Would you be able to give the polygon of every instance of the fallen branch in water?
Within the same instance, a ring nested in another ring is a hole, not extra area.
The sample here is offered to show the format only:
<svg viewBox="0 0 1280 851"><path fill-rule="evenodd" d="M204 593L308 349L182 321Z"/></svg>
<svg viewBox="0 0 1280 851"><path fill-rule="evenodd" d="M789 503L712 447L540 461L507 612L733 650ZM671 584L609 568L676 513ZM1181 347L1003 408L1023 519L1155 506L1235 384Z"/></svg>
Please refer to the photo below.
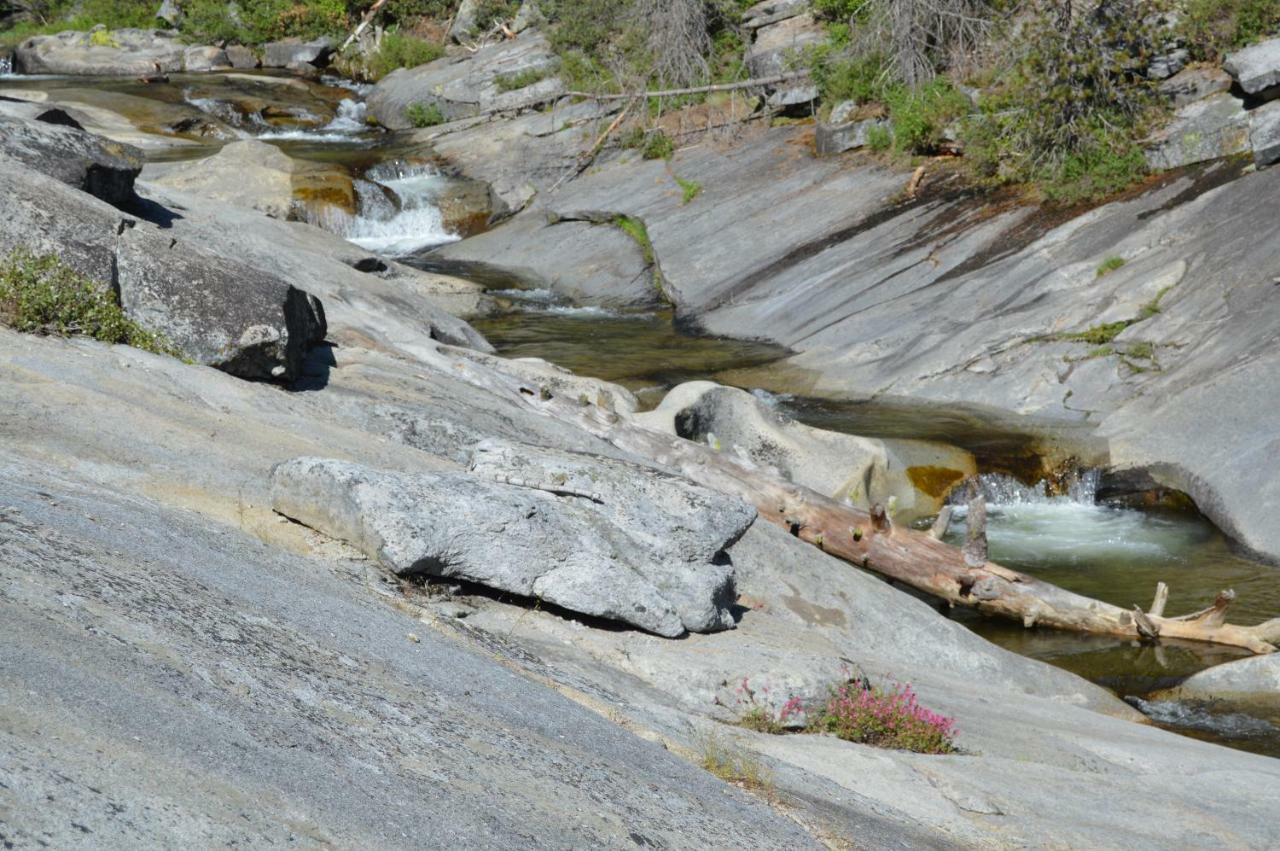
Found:
<svg viewBox="0 0 1280 851"><path fill-rule="evenodd" d="M1178 618L1162 615L1168 588L1158 589L1152 611L1136 618L1136 612L1076 593L986 560L985 534L979 534L980 518L974 518L970 543L963 551L912 529L895 526L880 505L868 512L837 502L817 492L782 479L701 444L643 428L602 407L557 395L554 391L500 371L498 357L440 345L450 374L554 418L578 426L617 447L676 471L699 484L738 497L755 506L760 516L829 554L932 595L944 601L1033 626L1143 640L1175 638L1244 648L1258 654L1275 652L1280 641L1280 617L1252 627L1226 623L1226 611L1236 595L1231 591L1221 592L1210 607Z"/></svg>

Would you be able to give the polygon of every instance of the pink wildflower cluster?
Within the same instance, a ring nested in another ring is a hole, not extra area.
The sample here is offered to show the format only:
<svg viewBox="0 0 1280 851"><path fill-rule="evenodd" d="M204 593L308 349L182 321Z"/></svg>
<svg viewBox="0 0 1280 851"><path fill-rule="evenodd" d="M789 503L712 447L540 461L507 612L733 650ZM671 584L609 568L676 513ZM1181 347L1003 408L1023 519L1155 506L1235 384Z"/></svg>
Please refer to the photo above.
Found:
<svg viewBox="0 0 1280 851"><path fill-rule="evenodd" d="M877 688L864 688L858 684L847 684L834 688L816 725L843 739L882 747L897 748L932 754L948 753L954 750L955 725L953 719L932 711L920 705L910 685L898 685L889 693Z"/></svg>

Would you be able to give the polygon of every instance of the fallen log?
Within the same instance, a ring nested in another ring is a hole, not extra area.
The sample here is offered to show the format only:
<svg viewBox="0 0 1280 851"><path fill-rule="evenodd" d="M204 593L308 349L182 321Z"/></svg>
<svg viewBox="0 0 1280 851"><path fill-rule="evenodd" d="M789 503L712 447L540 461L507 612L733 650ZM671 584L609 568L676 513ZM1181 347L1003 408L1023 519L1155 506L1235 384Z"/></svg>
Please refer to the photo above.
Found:
<svg viewBox="0 0 1280 851"><path fill-rule="evenodd" d="M759 516L788 530L790 534L856 566L870 570L948 602L1033 626L1134 639L1173 638L1238 647L1260 654L1275 652L1280 641L1280 617L1255 626L1232 625L1224 619L1235 592L1222 591L1209 608L1179 617L1164 617L1162 605L1168 589L1158 591L1152 612L1143 614L1141 627L1134 611L1079 594L986 560L984 533L981 560L976 559L977 546L962 551L924 533L892 524L882 506L874 506L870 512L846 505L702 444L646 429L587 399L562 397L551 389L500 371L496 357L440 345L437 351L446 357L452 374L554 418L574 424L622 449L671 469L704 486L737 496L757 508Z"/></svg>

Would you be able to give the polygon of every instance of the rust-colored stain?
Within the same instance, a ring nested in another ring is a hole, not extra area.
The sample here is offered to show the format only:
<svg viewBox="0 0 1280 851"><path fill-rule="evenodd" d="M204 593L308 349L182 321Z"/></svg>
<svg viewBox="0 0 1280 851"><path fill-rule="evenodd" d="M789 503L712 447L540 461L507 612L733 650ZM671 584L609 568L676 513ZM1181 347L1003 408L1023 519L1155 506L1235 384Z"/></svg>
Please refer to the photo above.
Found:
<svg viewBox="0 0 1280 851"><path fill-rule="evenodd" d="M916 489L936 499L941 498L946 495L951 488L965 476L963 472L949 468L930 465L908 467L906 471L907 476Z"/></svg>

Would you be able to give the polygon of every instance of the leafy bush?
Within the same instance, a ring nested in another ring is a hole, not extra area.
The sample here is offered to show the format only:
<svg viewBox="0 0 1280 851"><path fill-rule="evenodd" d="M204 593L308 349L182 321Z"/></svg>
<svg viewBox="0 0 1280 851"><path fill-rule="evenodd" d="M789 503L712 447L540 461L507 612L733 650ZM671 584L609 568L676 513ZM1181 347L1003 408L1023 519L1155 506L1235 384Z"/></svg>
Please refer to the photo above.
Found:
<svg viewBox="0 0 1280 851"><path fill-rule="evenodd" d="M404 114L406 118L414 128L423 128L435 126L445 123L447 119L437 103L414 103L406 108Z"/></svg>
<svg viewBox="0 0 1280 851"><path fill-rule="evenodd" d="M1219 59L1230 50L1280 34L1280 0L1187 0L1180 23L1180 30L1189 48L1197 59L1211 61Z"/></svg>
<svg viewBox="0 0 1280 851"><path fill-rule="evenodd" d="M930 754L953 753L955 732L954 720L920 706L910 685L897 686L889 693L876 688L864 688L857 684L835 687L813 723L813 727L849 741Z"/></svg>
<svg viewBox="0 0 1280 851"><path fill-rule="evenodd" d="M1145 0L1119 4L1109 13L1075 17L1062 29L1045 17L1028 24L1024 35L1026 49L1017 64L1004 74L982 104L981 113L965 123L965 151L979 179L992 182L1036 182L1051 200L1073 201L1102 196L1130 185L1147 171L1141 145L1159 111L1150 83L1143 76L1152 55L1166 39L1146 22L1155 8Z"/></svg>
<svg viewBox="0 0 1280 851"><path fill-rule="evenodd" d="M233 18L226 0L187 0L182 5L184 16L181 28L188 40L202 42L227 40L250 44L256 44L288 37L311 38L340 35L349 29L351 21L347 0L259 0L239 4Z"/></svg>
<svg viewBox="0 0 1280 851"><path fill-rule="evenodd" d="M647 136L642 152L642 157L647 160L658 159L669 159L673 156L675 148L674 143L668 135L661 130L655 130Z"/></svg>
<svg viewBox="0 0 1280 851"><path fill-rule="evenodd" d="M36 255L24 249L16 249L0 262L0 323L23 332L66 336L83 335L108 343L122 343L155 353L176 354L176 350L163 336L148 330L126 316L111 291L81 275L52 255Z"/></svg>
<svg viewBox="0 0 1280 851"><path fill-rule="evenodd" d="M442 45L397 32L390 31L384 33L377 51L367 59L366 70L372 79L377 80L400 68L411 68L431 62L443 56L445 51Z"/></svg>

